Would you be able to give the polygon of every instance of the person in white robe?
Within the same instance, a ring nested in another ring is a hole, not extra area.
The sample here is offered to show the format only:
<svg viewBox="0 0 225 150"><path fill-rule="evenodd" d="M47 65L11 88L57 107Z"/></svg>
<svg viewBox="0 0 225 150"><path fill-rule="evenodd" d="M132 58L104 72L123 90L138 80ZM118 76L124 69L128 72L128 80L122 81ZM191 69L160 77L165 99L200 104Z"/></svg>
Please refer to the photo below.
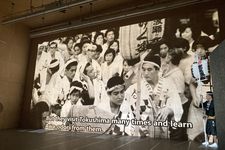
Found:
<svg viewBox="0 0 225 150"><path fill-rule="evenodd" d="M182 104L178 93L176 88L174 84L171 80L163 78L164 77L159 77L160 63L160 56L151 55L147 55L143 62L140 69L142 74L143 78L139 78L139 81L128 88L125 93L125 98L121 106L120 110L122 113L121 119L129 119L130 121L141 120L146 122L146 124L142 126L143 125L136 125L131 123L125 127L124 132L129 135L142 136L157 137L164 138L168 138L168 127L155 127L152 125L156 121L168 121L168 118L177 122L179 122L183 113Z"/></svg>

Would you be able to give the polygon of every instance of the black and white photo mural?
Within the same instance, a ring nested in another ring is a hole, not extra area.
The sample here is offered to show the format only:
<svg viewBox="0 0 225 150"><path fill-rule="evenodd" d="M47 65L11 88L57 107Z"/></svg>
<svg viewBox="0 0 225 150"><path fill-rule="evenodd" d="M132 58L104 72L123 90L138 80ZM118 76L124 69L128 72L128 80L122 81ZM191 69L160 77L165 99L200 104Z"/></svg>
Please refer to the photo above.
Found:
<svg viewBox="0 0 225 150"><path fill-rule="evenodd" d="M193 140L204 132L206 121L203 117L205 115L214 119L215 114L208 114L204 106L209 101L207 97L212 96L213 88L211 81L209 62L210 60L210 55L219 43L219 26L218 13L216 9L212 9L189 14L185 16L175 16L146 21L124 26L114 27L88 33L82 33L67 37L59 37L52 41L47 41L38 44L36 63L31 102L31 109L37 109L42 111L42 127L49 130L56 130L105 134L137 136L156 138L165 138L177 140Z"/></svg>

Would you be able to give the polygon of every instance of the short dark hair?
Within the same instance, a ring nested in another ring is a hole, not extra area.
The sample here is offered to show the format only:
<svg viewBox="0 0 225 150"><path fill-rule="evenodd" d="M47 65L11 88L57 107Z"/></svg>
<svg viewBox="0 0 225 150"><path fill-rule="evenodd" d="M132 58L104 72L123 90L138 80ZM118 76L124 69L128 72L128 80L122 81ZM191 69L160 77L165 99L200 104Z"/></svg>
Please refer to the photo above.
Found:
<svg viewBox="0 0 225 150"><path fill-rule="evenodd" d="M94 51L101 53L103 51L102 46L95 43L93 43L91 44L96 46L96 50Z"/></svg>
<svg viewBox="0 0 225 150"><path fill-rule="evenodd" d="M192 48L196 51L198 45L201 45L205 50L205 51L209 50L207 49L211 47L215 45L214 44L212 40L207 36L201 36L196 40L194 42Z"/></svg>
<svg viewBox="0 0 225 150"><path fill-rule="evenodd" d="M183 53L182 50L178 49L174 49L176 48L172 49L169 49L168 52L168 56L169 54L172 58L171 59L171 63L174 65L178 66L180 62L180 61L182 58Z"/></svg>
<svg viewBox="0 0 225 150"><path fill-rule="evenodd" d="M103 44L104 42L104 34L102 32L98 31L98 33L97 31L94 37L93 42L96 43L96 40L98 36L102 35L103 39Z"/></svg>
<svg viewBox="0 0 225 150"><path fill-rule="evenodd" d="M118 47L118 51L116 52L117 54L120 50L119 49L119 41L118 40L114 40L110 42L108 47L110 48L111 44L112 46L114 42L117 43Z"/></svg>
<svg viewBox="0 0 225 150"><path fill-rule="evenodd" d="M206 95L210 95L213 99L213 93L214 92L210 91L205 92L208 94Z"/></svg>
<svg viewBox="0 0 225 150"><path fill-rule="evenodd" d="M72 37L67 37L64 43L67 45L71 39L74 43L74 38Z"/></svg>
<svg viewBox="0 0 225 150"><path fill-rule="evenodd" d="M73 48L78 47L79 47L80 50L81 48L81 43L78 43L74 44Z"/></svg>
<svg viewBox="0 0 225 150"><path fill-rule="evenodd" d="M105 33L105 37L107 37L107 35L109 32L113 32L115 35L115 30L112 28L108 28L110 29L107 29Z"/></svg>
<svg viewBox="0 0 225 150"><path fill-rule="evenodd" d="M194 24L188 23L186 24L181 24L179 28L179 30L181 33L182 34L185 30L186 28L190 28L192 32L192 37L195 41L200 35L201 33L201 29L200 31L199 27L192 25Z"/></svg>
<svg viewBox="0 0 225 150"><path fill-rule="evenodd" d="M173 44L173 48L182 48L186 50L183 52L187 52L190 48L189 42L185 39L183 38L175 38L175 40Z"/></svg>
<svg viewBox="0 0 225 150"><path fill-rule="evenodd" d="M104 56L104 61L106 56L106 55L110 53L114 54L113 55L113 57L112 62L115 58L115 50L111 48L108 48L105 53Z"/></svg>
<svg viewBox="0 0 225 150"><path fill-rule="evenodd" d="M90 38L82 38L81 40L80 47L82 50L83 45L87 43L91 43L92 42L88 39Z"/></svg>
<svg viewBox="0 0 225 150"><path fill-rule="evenodd" d="M160 46L164 44L168 46L168 48L171 48L171 44L168 40L164 39L159 40L157 43L156 43L159 49L160 49Z"/></svg>

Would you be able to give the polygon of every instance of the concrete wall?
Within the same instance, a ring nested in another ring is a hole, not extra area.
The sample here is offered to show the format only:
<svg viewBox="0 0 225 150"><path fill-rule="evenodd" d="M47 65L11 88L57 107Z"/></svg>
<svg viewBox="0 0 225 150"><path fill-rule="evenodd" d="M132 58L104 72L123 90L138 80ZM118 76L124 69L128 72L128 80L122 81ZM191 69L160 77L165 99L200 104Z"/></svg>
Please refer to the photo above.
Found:
<svg viewBox="0 0 225 150"><path fill-rule="evenodd" d="M225 123L224 116L225 96L225 87L224 89L225 81L225 42L224 40L212 54L210 58L211 58L211 62L210 66L212 71L212 79L214 87L214 102L216 115L217 125L217 131L219 139L219 145L221 149L224 149L225 147L225 137L224 133L225 133L224 125Z"/></svg>
<svg viewBox="0 0 225 150"><path fill-rule="evenodd" d="M24 89L26 78L26 72L28 63L29 53L29 33L28 28L22 25L15 24L11 25L0 25L0 102L3 106L2 113L0 109L0 129L14 128L18 126L21 113L22 105L23 101Z"/></svg>

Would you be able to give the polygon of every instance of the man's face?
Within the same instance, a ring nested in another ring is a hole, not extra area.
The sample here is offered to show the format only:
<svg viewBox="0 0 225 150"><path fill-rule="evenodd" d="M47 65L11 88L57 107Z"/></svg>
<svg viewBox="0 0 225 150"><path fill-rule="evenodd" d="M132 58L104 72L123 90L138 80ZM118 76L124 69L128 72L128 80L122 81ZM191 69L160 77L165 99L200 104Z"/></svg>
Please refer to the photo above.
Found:
<svg viewBox="0 0 225 150"><path fill-rule="evenodd" d="M115 36L113 31L110 31L107 33L106 40L110 42L114 40Z"/></svg>
<svg viewBox="0 0 225 150"><path fill-rule="evenodd" d="M158 78L158 70L156 70L153 64L148 63L144 63L142 67L142 73L143 77L147 80L146 81L150 83L151 82L155 82Z"/></svg>
<svg viewBox="0 0 225 150"><path fill-rule="evenodd" d="M109 93L110 101L111 102L117 105L121 105L123 101L124 97L124 93L125 89L124 85L121 85L119 86L112 91L110 95Z"/></svg>
<svg viewBox="0 0 225 150"><path fill-rule="evenodd" d="M72 66L70 69L66 70L65 71L66 76L70 79L72 80L74 77L76 72L77 66Z"/></svg>

